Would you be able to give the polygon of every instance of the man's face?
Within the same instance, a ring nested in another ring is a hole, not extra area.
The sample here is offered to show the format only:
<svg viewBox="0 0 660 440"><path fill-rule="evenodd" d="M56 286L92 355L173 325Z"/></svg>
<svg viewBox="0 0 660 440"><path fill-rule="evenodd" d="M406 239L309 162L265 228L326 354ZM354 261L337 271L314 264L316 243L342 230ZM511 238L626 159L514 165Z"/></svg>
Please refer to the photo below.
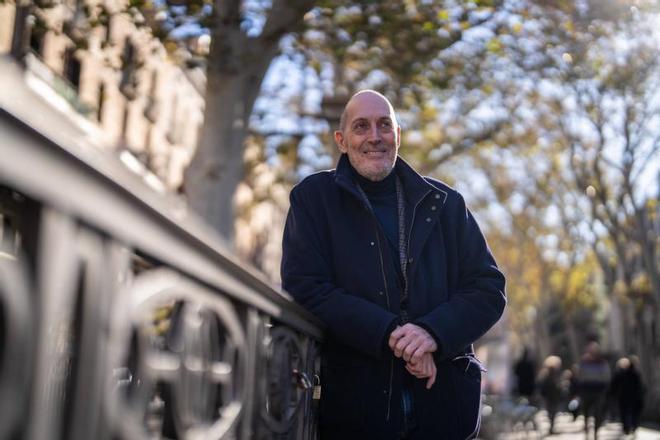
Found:
<svg viewBox="0 0 660 440"><path fill-rule="evenodd" d="M374 93L364 92L353 97L346 106L345 125L342 131L335 131L335 141L340 151L347 154L350 162L354 169L362 176L373 181L379 181L388 176L394 166L400 142L400 128L397 123L391 107L384 98Z"/></svg>

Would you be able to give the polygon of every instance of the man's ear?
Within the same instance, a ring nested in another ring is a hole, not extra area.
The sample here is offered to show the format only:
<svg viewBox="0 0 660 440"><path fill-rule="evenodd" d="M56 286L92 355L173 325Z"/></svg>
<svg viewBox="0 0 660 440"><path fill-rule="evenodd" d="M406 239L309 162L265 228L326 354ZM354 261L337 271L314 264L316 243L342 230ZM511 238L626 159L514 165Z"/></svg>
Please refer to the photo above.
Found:
<svg viewBox="0 0 660 440"><path fill-rule="evenodd" d="M342 132L343 131L337 130L334 133L334 139L337 146L340 151L340 152L345 153L347 152L347 149L344 143L344 136Z"/></svg>
<svg viewBox="0 0 660 440"><path fill-rule="evenodd" d="M397 129L396 127L397 135L397 147L399 147L401 142L401 129L400 125L397 124Z"/></svg>

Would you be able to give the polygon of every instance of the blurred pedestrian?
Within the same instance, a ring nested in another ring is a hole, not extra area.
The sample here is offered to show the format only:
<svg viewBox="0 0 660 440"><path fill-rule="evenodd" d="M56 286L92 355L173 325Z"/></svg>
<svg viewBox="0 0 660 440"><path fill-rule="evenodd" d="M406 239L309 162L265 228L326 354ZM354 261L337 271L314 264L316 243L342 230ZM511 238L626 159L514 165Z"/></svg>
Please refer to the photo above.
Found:
<svg viewBox="0 0 660 440"><path fill-rule="evenodd" d="M630 359L623 357L617 361L615 372L612 379L611 386L611 394L616 400L618 404L620 417L623 425L623 430L626 435L634 433L639 424L639 420L643 405L643 396L644 390L641 377L635 365Z"/></svg>
<svg viewBox="0 0 660 440"><path fill-rule="evenodd" d="M594 419L594 438L597 438L597 432L604 419L604 414L607 392L611 377L611 371L607 361L601 355L599 344L595 341L590 341L587 346L578 366L577 384L580 403L584 417L585 428L585 433L588 433L588 421L592 415Z"/></svg>
<svg viewBox="0 0 660 440"><path fill-rule="evenodd" d="M578 368L577 364L573 364L572 368L564 370L562 374L562 391L564 395L563 399L566 403L566 407L573 417L573 421L575 421L580 411L580 403L578 395L576 373Z"/></svg>
<svg viewBox="0 0 660 440"><path fill-rule="evenodd" d="M550 423L550 433L554 433L554 423L556 415L558 411L562 396L561 380L562 366L562 361L560 357L552 355L546 358L540 371L537 380L540 395L541 395L544 407L546 409Z"/></svg>
<svg viewBox="0 0 660 440"><path fill-rule="evenodd" d="M529 349L526 346L523 350L522 357L514 364L514 373L516 381L514 393L519 397L526 398L528 402L531 402L535 391L535 383L536 367L530 355Z"/></svg>

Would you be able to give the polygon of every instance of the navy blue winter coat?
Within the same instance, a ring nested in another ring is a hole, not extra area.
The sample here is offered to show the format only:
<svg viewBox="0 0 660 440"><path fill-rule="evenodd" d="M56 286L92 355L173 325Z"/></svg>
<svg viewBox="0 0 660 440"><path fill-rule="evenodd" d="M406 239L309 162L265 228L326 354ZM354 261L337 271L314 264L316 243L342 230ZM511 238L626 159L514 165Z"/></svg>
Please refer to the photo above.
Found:
<svg viewBox="0 0 660 440"><path fill-rule="evenodd" d="M399 320L399 298L401 291L390 247L379 223L358 190L346 155L342 155L336 169L310 175L291 190L289 211L284 234L281 272L284 289L328 326L322 356L320 427L322 438L343 439L397 439L402 427L401 388L406 371L402 360L395 357L387 345L389 333ZM398 156L395 169L404 187L407 214L409 299L408 312L410 321L427 329L437 341L439 349L434 356L438 370L436 382L430 390L425 389L426 380L414 379L412 389L414 413L419 429L415 439L463 439L475 437L479 423L481 365L474 355L471 345L499 319L505 306L504 277L498 269L479 227L458 192L439 181L421 176Z"/></svg>

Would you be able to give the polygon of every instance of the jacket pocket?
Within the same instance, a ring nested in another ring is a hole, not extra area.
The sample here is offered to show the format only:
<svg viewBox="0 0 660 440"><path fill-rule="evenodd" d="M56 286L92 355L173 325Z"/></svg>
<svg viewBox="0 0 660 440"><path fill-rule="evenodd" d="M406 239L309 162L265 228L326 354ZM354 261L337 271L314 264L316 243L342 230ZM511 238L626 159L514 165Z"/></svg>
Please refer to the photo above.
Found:
<svg viewBox="0 0 660 440"><path fill-rule="evenodd" d="M481 397L481 375L486 369L482 363L472 354L466 354L452 359L452 375L458 413L458 430L461 439L471 439L477 436L480 425Z"/></svg>

